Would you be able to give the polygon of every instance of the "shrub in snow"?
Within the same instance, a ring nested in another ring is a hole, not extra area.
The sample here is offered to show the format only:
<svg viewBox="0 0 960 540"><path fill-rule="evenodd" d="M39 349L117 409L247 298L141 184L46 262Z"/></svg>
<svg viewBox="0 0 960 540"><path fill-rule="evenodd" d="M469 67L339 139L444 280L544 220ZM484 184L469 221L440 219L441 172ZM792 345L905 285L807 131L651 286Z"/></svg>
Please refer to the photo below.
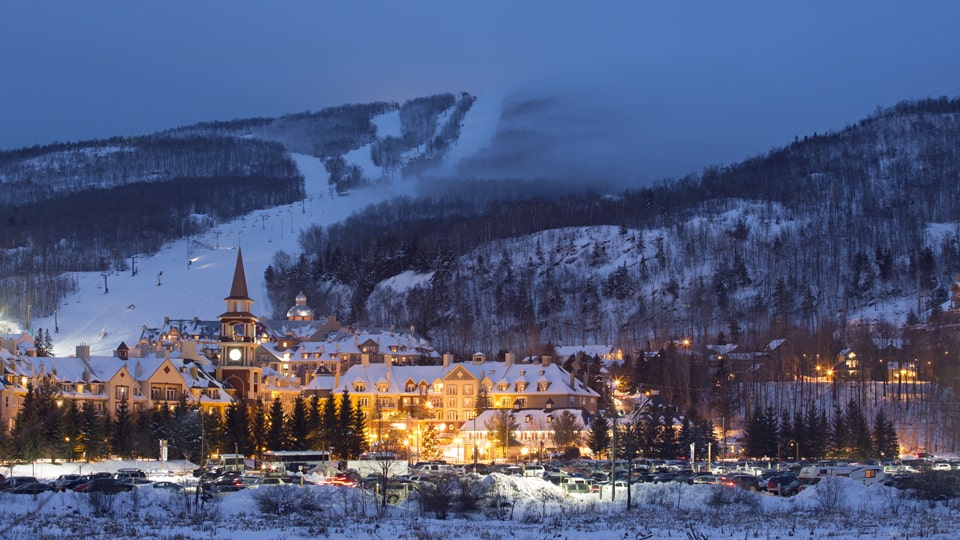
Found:
<svg viewBox="0 0 960 540"><path fill-rule="evenodd" d="M480 477L466 475L459 478L459 509L462 511L470 511L477 510L484 500L488 498L490 494L490 489L488 485L484 483Z"/></svg>
<svg viewBox="0 0 960 540"><path fill-rule="evenodd" d="M288 485L278 485L257 489L252 495L253 500L262 513L277 515L288 515L294 513L300 514L320 512L324 502L319 490Z"/></svg>
<svg viewBox="0 0 960 540"><path fill-rule="evenodd" d="M839 513L844 507L846 486L845 483L848 479L827 476L821 479L813 488L815 492L817 504L817 509L824 514L830 514Z"/></svg>
<svg viewBox="0 0 960 540"><path fill-rule="evenodd" d="M94 492L86 494L86 502L92 514L97 517L101 517L114 514L116 502L120 497L120 494L111 494L100 492Z"/></svg>
<svg viewBox="0 0 960 540"><path fill-rule="evenodd" d="M930 501L944 501L960 496L960 477L957 473L928 470L910 476L904 480L902 485L915 499Z"/></svg>
<svg viewBox="0 0 960 540"><path fill-rule="evenodd" d="M429 513L438 519L447 519L451 501L458 492L459 486L456 478L450 477L438 477L434 481L421 483L418 498L421 513Z"/></svg>

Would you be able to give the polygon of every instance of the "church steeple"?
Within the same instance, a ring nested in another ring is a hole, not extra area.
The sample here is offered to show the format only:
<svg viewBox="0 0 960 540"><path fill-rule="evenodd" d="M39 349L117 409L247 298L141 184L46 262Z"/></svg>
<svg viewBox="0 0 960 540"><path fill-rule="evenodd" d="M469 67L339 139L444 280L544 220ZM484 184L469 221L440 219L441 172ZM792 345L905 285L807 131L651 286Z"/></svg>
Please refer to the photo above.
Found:
<svg viewBox="0 0 960 540"><path fill-rule="evenodd" d="M249 297L242 257L242 251L238 250L235 269L229 296L225 298L226 312L220 315L220 344L221 352L216 372L218 378L228 382L235 392L235 396L240 402L253 403L259 395L262 370L256 363L256 351L259 346L256 333L257 318L252 312L253 300Z"/></svg>
<svg viewBox="0 0 960 540"><path fill-rule="evenodd" d="M249 298L242 257L242 251L238 250L236 265L230 295L224 299L226 304L226 312L220 315L221 328L220 339L225 349L227 359L235 364L250 365L254 355L257 317L252 314L253 299Z"/></svg>
<svg viewBox="0 0 960 540"><path fill-rule="evenodd" d="M229 296L224 300L249 300L248 291L243 264L242 253L242 249L238 249L238 252L233 280Z"/></svg>

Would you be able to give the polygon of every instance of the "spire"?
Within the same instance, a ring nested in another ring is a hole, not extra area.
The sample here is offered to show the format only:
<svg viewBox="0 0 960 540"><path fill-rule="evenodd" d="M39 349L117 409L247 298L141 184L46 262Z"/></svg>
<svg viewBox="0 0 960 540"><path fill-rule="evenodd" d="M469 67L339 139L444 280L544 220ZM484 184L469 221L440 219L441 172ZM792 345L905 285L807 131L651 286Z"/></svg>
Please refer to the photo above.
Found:
<svg viewBox="0 0 960 540"><path fill-rule="evenodd" d="M238 300L243 299L249 299L247 286L243 264L242 255L242 249L239 249L237 258L235 271L229 297L226 299L234 299Z"/></svg>

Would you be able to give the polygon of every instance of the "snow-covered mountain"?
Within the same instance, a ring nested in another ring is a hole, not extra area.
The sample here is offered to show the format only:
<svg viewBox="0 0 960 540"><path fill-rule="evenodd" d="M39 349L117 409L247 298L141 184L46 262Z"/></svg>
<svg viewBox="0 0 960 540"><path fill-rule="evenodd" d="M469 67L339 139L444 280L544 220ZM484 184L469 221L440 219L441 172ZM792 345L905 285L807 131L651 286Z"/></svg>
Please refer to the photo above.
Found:
<svg viewBox="0 0 960 540"><path fill-rule="evenodd" d="M960 264L956 243L958 215L954 179L960 168L952 142L958 140L958 102L939 100L900 104L836 133L810 137L738 164L710 169L677 182L618 193L589 182L599 193L556 197L577 190L550 179L536 185L537 195L514 195L527 181L504 180L507 171L534 171L532 164L556 154L549 142L562 127L550 123L549 106L536 100L473 99L465 94L406 103L353 106L284 117L201 124L164 132L164 137L229 137L279 144L290 153L297 172L305 177L303 201L255 209L236 219L219 219L207 211L188 220L214 224L136 261L139 274L115 264L110 271L72 272L78 290L59 304L56 314L33 315L29 328L51 328L57 354L67 354L81 341L102 353L139 335L140 327L171 318L214 318L221 310L237 247L243 247L250 288L260 316L284 312L296 291L279 291L272 306L263 276L277 251L306 256L313 275L290 288L304 287L310 302L331 309L321 290L335 285L342 293L334 302L348 321L374 325L415 325L444 350L507 349L534 352L539 343L625 343L631 350L686 335L707 343L725 339L756 343L793 332L831 332L853 318L880 320L899 328L913 309L924 319ZM310 148L311 131L324 126L342 135ZM925 303L917 309L917 275Z"/></svg>
<svg viewBox="0 0 960 540"><path fill-rule="evenodd" d="M359 207L404 194L404 185L400 183L356 190L344 196L329 193L326 172L320 160L312 156L294 155L294 159L305 178L307 197L303 202L254 212L188 239L171 242L156 254L139 258L136 262L137 274L133 276L131 271L113 272L104 278L99 271L76 273L77 291L66 298L54 316L32 318L29 330L33 334L39 327L50 331L56 356L71 355L78 344L89 344L93 354L111 354L120 342L134 343L139 339L142 326L154 327L162 324L164 317L188 319L196 317L213 321L224 309L224 299L228 294L238 248L242 248L250 295L258 314L266 313L267 307L264 302L263 273L276 251L297 252L297 235L306 224L328 224L344 219ZM22 329L22 325L6 320L4 332Z"/></svg>

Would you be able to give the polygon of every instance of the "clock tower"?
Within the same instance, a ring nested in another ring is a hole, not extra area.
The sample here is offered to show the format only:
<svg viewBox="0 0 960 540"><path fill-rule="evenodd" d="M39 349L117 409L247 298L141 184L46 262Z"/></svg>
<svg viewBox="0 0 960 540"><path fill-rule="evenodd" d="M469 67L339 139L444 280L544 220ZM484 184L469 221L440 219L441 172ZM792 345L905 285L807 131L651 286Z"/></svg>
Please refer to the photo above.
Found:
<svg viewBox="0 0 960 540"><path fill-rule="evenodd" d="M256 332L257 319L252 313L253 300L249 298L242 257L242 250L238 250L235 270L229 296L224 299L226 303L226 311L218 317L220 321L220 341L221 351L217 373L217 378L229 384L235 391L235 397L240 401L255 401L259 392L262 370L255 365L255 353L258 346Z"/></svg>

